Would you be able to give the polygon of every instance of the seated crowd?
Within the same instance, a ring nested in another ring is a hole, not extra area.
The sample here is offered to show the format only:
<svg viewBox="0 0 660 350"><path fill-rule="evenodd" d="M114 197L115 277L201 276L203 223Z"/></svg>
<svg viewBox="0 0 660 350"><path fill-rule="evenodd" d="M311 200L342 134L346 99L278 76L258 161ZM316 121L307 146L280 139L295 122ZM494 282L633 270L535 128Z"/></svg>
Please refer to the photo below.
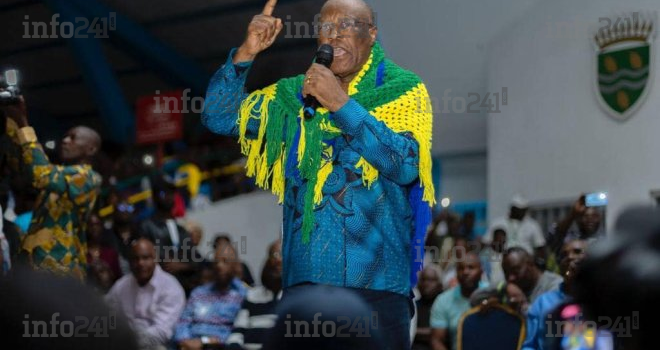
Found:
<svg viewBox="0 0 660 350"><path fill-rule="evenodd" d="M212 254L203 257L198 248L204 233L199 225L175 217L177 187L160 177L152 182L154 211L148 218L138 218L135 204L129 203L127 196L117 196L111 216L101 217L97 211L90 216L87 228L87 283L103 295L107 305L124 316L136 336L140 349L259 349L268 339L268 331L277 324L276 310L282 289L281 241L274 241L269 247L259 281L255 281L246 264L242 262L228 234L217 234L213 240ZM494 220L483 237L474 233L472 212L462 219L447 211L439 213L428 230L424 253L425 268L421 271L415 293L415 321L413 325L413 349L461 349L460 344L469 332L467 317L477 311L498 309L516 317L508 330L516 336L522 349L551 349L554 343L545 320L559 307L572 299L575 292L575 277L592 243L604 235L599 211L584 206L583 198L577 201L568 216L557 224L553 232L543 233L539 224L527 215L527 205L521 198L514 198L508 216ZM4 234L0 252L6 274L11 266L13 241ZM602 336L600 349L612 349L611 338ZM19 227L5 221L3 232ZM578 334L578 341L588 342L588 334Z"/></svg>

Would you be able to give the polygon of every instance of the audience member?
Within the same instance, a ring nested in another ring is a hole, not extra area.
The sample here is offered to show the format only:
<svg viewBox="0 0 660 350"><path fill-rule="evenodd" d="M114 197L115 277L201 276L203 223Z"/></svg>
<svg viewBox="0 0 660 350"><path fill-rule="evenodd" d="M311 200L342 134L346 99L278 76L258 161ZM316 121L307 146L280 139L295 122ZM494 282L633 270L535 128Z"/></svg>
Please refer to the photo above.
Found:
<svg viewBox="0 0 660 350"><path fill-rule="evenodd" d="M439 265L441 269L441 280L444 290L446 290L454 287L458 284L457 275L457 262L465 258L465 253L468 249L469 242L465 237L456 237L448 237L444 240L443 249L440 254L443 254ZM449 250L445 249L446 242L453 242L453 246Z"/></svg>
<svg viewBox="0 0 660 350"><path fill-rule="evenodd" d="M505 298L504 303L506 304L523 316L527 314L530 302L526 295L519 286L513 283L504 283L505 289Z"/></svg>
<svg viewBox="0 0 660 350"><path fill-rule="evenodd" d="M21 96L18 104L2 105L3 112L18 126L14 141L21 146L22 158L32 174L33 187L40 191L29 230L22 242L22 249L26 258L33 267L61 274L70 274L84 280L86 270L85 243L86 220L93 207L101 186L101 176L93 170L91 165L94 157L101 145L101 138L94 130L83 126L74 127L68 131L61 144L61 158L66 165L56 165L52 164L38 141L34 130L28 125L27 110L24 100Z"/></svg>
<svg viewBox="0 0 660 350"><path fill-rule="evenodd" d="M476 216L475 211L471 210L466 212L465 212L461 218L460 223L459 235L466 238L470 240L478 240L477 233L475 230Z"/></svg>
<svg viewBox="0 0 660 350"><path fill-rule="evenodd" d="M175 185L162 176L157 176L152 181L153 197L156 211L152 217L143 221L140 225L140 234L149 238L156 244L159 258L162 268L176 277L179 281L188 295L196 285L195 277L198 266L197 262L193 260L191 238L187 230L178 224L173 216L172 211L176 189Z"/></svg>
<svg viewBox="0 0 660 350"><path fill-rule="evenodd" d="M481 287L486 287L487 285L480 283L483 272L478 254L474 250L466 253L465 258L458 261L457 266L457 275L459 285L450 289L445 291L437 297L432 306L430 318L430 325L432 329L431 336L431 349L436 350L457 349L456 339L458 323L462 314L471 308L469 299L471 294Z"/></svg>
<svg viewBox="0 0 660 350"><path fill-rule="evenodd" d="M131 243L138 235L138 229L134 224L135 206L129 203L127 196L125 195L119 197L116 204L114 204L113 208L112 225L110 229L105 229L103 236L109 246L113 248L119 255L119 264L122 275L130 272L129 259L130 257Z"/></svg>
<svg viewBox="0 0 660 350"><path fill-rule="evenodd" d="M254 279L252 274L248 266L241 260L239 255L238 257L240 264L237 268L237 276L250 287L254 286ZM230 243L235 249L237 248L235 244L231 239L229 235L225 233L217 233L213 244L214 250L220 242Z"/></svg>
<svg viewBox="0 0 660 350"><path fill-rule="evenodd" d="M130 262L132 274L124 276L116 282L106 297L107 302L116 310L124 314L128 319L133 329L137 334L141 349L160 349L166 346L173 334L174 327L185 305L185 293L176 279L168 273L162 270L156 261L157 252L153 242L145 238L140 238L132 243Z"/></svg>
<svg viewBox="0 0 660 350"><path fill-rule="evenodd" d="M211 348L219 349L224 347L231 333L233 325L247 291L240 280L236 276L238 261L236 252L230 243L221 242L215 249L215 281L201 286L194 289L176 326L173 340L181 350L206 349Z"/></svg>
<svg viewBox="0 0 660 350"><path fill-rule="evenodd" d="M602 220L600 210L596 207L587 207L585 203L585 197L583 194L574 204L569 214L558 223L551 237L551 246L553 251L558 251L566 242L577 239L585 240L590 243L605 236L604 229L601 224Z"/></svg>
<svg viewBox="0 0 660 350"><path fill-rule="evenodd" d="M188 231L190 235L191 242L192 248L195 253L201 257L201 254L197 253L197 248L201 241L203 237L203 230L202 226L198 223L193 221L186 221L185 227Z"/></svg>
<svg viewBox="0 0 660 350"><path fill-rule="evenodd" d="M490 244L485 245L485 248L481 251L480 255L484 268L484 272L491 286L496 286L505 281L505 277L502 265L503 254L506 244L506 231L502 228L494 228L493 233L493 238Z"/></svg>
<svg viewBox="0 0 660 350"><path fill-rule="evenodd" d="M97 275L92 275L92 273L101 272L107 273L106 269L101 268L97 265L107 265L111 274L110 279L113 282L122 276L119 264L119 260L117 251L103 243L103 235L104 231L103 224L99 216L95 212L88 218L87 229L87 247L88 277L92 283L102 287L107 287L107 281L104 277ZM104 281L102 286L100 285L101 281ZM109 289L102 288L106 291ZM94 264L94 268L90 267Z"/></svg>
<svg viewBox="0 0 660 350"><path fill-rule="evenodd" d="M453 238L460 236L460 219L456 214L452 213L447 210L444 210L434 217L429 229L425 245L428 247L436 247L442 257L453 247L454 243Z"/></svg>
<svg viewBox="0 0 660 350"><path fill-rule="evenodd" d="M598 322L602 329L611 331L618 343L616 348L630 350L655 349L658 345L658 336L656 332L659 326L657 307L660 297L660 208L640 206L626 209L617 219L614 234L588 248L588 255L581 265L574 283L575 302L583 306L585 320Z"/></svg>
<svg viewBox="0 0 660 350"><path fill-rule="evenodd" d="M470 305L474 307L484 303L497 303L508 306L513 310L523 316L527 315L528 304L527 298L521 289L516 285L512 283L501 282L501 283L495 286L490 286L486 288L482 288L472 294L470 298Z"/></svg>
<svg viewBox="0 0 660 350"><path fill-rule="evenodd" d="M443 290L439 270L433 266L427 266L422 270L418 285L420 297L416 302L417 318L417 325L412 350L430 350L430 338L431 334L430 319L432 306L436 298Z"/></svg>
<svg viewBox="0 0 660 350"><path fill-rule="evenodd" d="M8 272L16 261L16 257L20 247L20 240L21 232L19 227L5 218L4 212L8 208L9 188L0 183L0 250L4 258L0 260L0 273L4 274Z"/></svg>
<svg viewBox="0 0 660 350"><path fill-rule="evenodd" d="M230 339L233 345L237 345L251 349L260 349L267 339L267 332L275 325L276 319L276 308L281 297L282 285L282 268L281 241L279 240L269 246L266 262L262 270L261 279L262 286L253 287L248 290L246 299L243 303L242 308L237 317L235 324L235 332Z"/></svg>
<svg viewBox="0 0 660 350"><path fill-rule="evenodd" d="M531 305L527 314L527 327L526 338L523 346L523 350L552 350L547 344L546 338L548 334L552 334L552 328L549 329L546 320L546 316L569 297L573 294L574 284L574 278L578 270L579 263L584 259L587 245L587 241L578 239L565 243L560 252L560 266L564 281L558 289L541 294Z"/></svg>
<svg viewBox="0 0 660 350"><path fill-rule="evenodd" d="M528 251L520 247L514 247L508 249L503 256L502 267L507 281L517 285L524 292L530 303L533 303L537 297L546 292L557 289L562 282L562 277L552 272L542 270L538 268Z"/></svg>
<svg viewBox="0 0 660 350"><path fill-rule="evenodd" d="M506 235L507 248L520 247L526 250L529 254L533 254L536 258L545 259L545 250L546 240L539 224L533 219L527 215L528 207L528 202L520 196L514 196L511 204L510 211L508 216L495 219L491 225L491 227L483 238L483 243L488 244L493 243L494 230L497 228L505 229Z"/></svg>

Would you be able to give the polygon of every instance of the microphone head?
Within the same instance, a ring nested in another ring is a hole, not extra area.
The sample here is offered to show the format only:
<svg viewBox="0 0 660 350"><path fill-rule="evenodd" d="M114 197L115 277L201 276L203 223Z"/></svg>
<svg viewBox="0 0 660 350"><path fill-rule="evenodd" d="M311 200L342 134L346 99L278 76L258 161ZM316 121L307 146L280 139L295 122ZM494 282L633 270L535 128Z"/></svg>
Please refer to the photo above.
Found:
<svg viewBox="0 0 660 350"><path fill-rule="evenodd" d="M323 44L318 48L315 61L316 63L321 64L329 68L331 65L333 61L334 55L334 51L333 47L327 44Z"/></svg>

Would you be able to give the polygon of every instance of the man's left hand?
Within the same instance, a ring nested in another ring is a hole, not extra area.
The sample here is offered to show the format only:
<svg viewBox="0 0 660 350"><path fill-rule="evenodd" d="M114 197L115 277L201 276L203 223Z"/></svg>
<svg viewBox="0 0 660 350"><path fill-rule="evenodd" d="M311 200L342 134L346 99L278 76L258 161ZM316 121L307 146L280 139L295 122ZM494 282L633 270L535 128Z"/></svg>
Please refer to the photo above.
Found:
<svg viewBox="0 0 660 350"><path fill-rule="evenodd" d="M327 108L330 112L335 112L341 108L349 100L349 96L342 88L334 74L330 69L317 63L313 63L309 70L306 72L303 84L303 88L302 92L303 96L313 95L323 107Z"/></svg>

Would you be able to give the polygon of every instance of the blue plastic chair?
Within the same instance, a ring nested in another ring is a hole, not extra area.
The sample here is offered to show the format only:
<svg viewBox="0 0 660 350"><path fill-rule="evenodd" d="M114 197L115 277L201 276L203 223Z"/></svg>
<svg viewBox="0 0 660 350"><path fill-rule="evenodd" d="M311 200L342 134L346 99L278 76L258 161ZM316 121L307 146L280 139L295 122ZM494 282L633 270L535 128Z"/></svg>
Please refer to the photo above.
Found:
<svg viewBox="0 0 660 350"><path fill-rule="evenodd" d="M486 306L487 310L482 311L485 306L481 305L474 307L466 312L460 319L457 332L457 350L521 350L525 337L525 321L524 317L505 305L497 303Z"/></svg>

